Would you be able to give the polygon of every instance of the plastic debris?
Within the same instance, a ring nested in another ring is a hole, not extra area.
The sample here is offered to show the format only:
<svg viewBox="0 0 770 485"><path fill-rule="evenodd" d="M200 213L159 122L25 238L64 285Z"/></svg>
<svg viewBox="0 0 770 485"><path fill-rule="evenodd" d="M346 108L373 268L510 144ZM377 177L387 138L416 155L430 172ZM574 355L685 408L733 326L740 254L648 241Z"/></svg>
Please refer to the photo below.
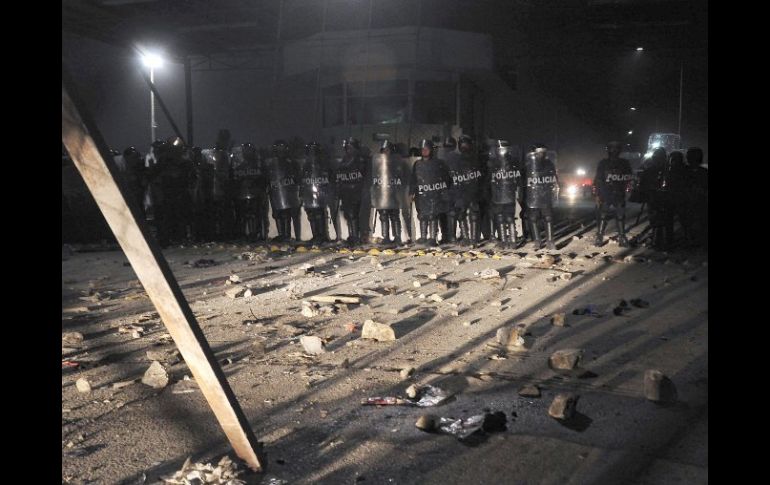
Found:
<svg viewBox="0 0 770 485"><path fill-rule="evenodd" d="M224 456L215 467L209 463L205 464L197 463L192 464L189 457L185 462L180 470L170 477L161 478L165 484L181 485L246 485L245 481L238 478L242 471L237 469L237 465L228 457Z"/></svg>

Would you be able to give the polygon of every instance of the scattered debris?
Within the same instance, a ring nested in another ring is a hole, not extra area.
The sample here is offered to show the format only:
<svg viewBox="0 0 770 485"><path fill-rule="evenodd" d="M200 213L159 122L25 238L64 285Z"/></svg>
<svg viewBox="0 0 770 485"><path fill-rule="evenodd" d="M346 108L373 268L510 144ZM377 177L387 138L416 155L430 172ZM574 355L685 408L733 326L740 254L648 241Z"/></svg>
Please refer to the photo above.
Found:
<svg viewBox="0 0 770 485"><path fill-rule="evenodd" d="M306 353L310 355L318 355L322 354L326 352L325 347L324 341L320 338L316 336L306 336L304 335L300 337L300 341Z"/></svg>
<svg viewBox="0 0 770 485"><path fill-rule="evenodd" d="M155 350L151 349L146 351L146 357L151 361L157 361L167 363L171 365L176 364L179 360L179 352L176 350Z"/></svg>
<svg viewBox="0 0 770 485"><path fill-rule="evenodd" d="M292 275L295 276L301 276L314 273L316 268L312 265L308 263L304 263L298 268L293 271L292 270Z"/></svg>
<svg viewBox="0 0 770 485"><path fill-rule="evenodd" d="M548 413L551 417L561 420L570 420L574 415L576 410L576 406L579 399L579 395L573 394L565 394L563 393L556 396L549 408Z"/></svg>
<svg viewBox="0 0 770 485"><path fill-rule="evenodd" d="M371 397L362 399L361 402L362 405L402 405L411 403L408 400L392 396L388 397Z"/></svg>
<svg viewBox="0 0 770 485"><path fill-rule="evenodd" d="M218 264L215 260L211 259L200 259L192 262L188 262L188 264L192 266L194 268L205 268L217 265Z"/></svg>
<svg viewBox="0 0 770 485"><path fill-rule="evenodd" d="M372 320L365 320L362 330L361 338L366 339L374 339L380 341L395 341L396 337L395 332L391 326L386 324L375 322Z"/></svg>
<svg viewBox="0 0 770 485"><path fill-rule="evenodd" d="M314 302L329 303L360 304L360 299L359 297L339 295L318 295L310 297L310 300Z"/></svg>
<svg viewBox="0 0 770 485"><path fill-rule="evenodd" d="M563 280L570 280L573 276L573 274L569 272L565 272L560 274L559 278Z"/></svg>
<svg viewBox="0 0 770 485"><path fill-rule="evenodd" d="M79 378L76 382L75 384L78 391L82 393L88 393L92 390L91 386L89 382L86 378Z"/></svg>
<svg viewBox="0 0 770 485"><path fill-rule="evenodd" d="M578 366L583 356L583 349L563 349L555 352L549 357L549 367L553 369L558 369L571 370Z"/></svg>
<svg viewBox="0 0 770 485"><path fill-rule="evenodd" d="M419 396L420 390L415 384L411 384L405 391L405 393L409 399L415 399Z"/></svg>
<svg viewBox="0 0 770 485"><path fill-rule="evenodd" d="M677 401L677 392L673 381L659 370L654 369L650 369L645 372L644 379L644 390L645 398L651 401L668 403Z"/></svg>
<svg viewBox="0 0 770 485"><path fill-rule="evenodd" d="M234 285L233 287L225 291L225 295L232 299L243 297L245 292L246 292L247 288L241 285Z"/></svg>
<svg viewBox="0 0 770 485"><path fill-rule="evenodd" d="M263 357L266 353L266 348L265 343L259 340L256 340L251 343L251 355L254 357Z"/></svg>
<svg viewBox="0 0 770 485"><path fill-rule="evenodd" d="M500 272L492 268L488 268L478 273L474 273L474 275L477 275L481 280L485 279L500 278Z"/></svg>
<svg viewBox="0 0 770 485"><path fill-rule="evenodd" d="M413 394L415 398L406 399L394 396L379 397L380 396L361 399L361 405L410 405L420 407L431 407L436 406L446 400L449 396L444 390L434 386L429 385L419 388L409 386L407 395Z"/></svg>
<svg viewBox="0 0 770 485"><path fill-rule="evenodd" d="M418 429L428 432L435 431L438 427L439 418L437 416L429 414L420 416L415 424Z"/></svg>
<svg viewBox="0 0 770 485"><path fill-rule="evenodd" d="M176 472L172 477L162 477L163 482L167 484L178 485L246 485L245 481L237 478L243 473L229 457L225 455L214 468L210 463L205 464L197 463L192 464L190 457L185 461L180 471Z"/></svg>
<svg viewBox="0 0 770 485"><path fill-rule="evenodd" d="M62 334L62 343L68 345L78 347L83 342L84 338L83 334L79 332L66 332Z"/></svg>
<svg viewBox="0 0 770 485"><path fill-rule="evenodd" d="M441 296L435 293L430 295L429 299L432 301L439 303L444 301L444 298Z"/></svg>
<svg viewBox="0 0 770 485"><path fill-rule="evenodd" d="M165 368L157 361L153 361L142 378L142 383L149 386L157 389L161 389L167 386L169 381L169 377Z"/></svg>
<svg viewBox="0 0 770 485"><path fill-rule="evenodd" d="M312 318L316 316L320 315L319 305L305 301L302 301L302 307L301 314L308 318Z"/></svg>
<svg viewBox="0 0 770 485"><path fill-rule="evenodd" d="M541 396L541 392L538 386L533 384L528 384L520 388L517 395L524 397L529 397L536 398Z"/></svg>
<svg viewBox="0 0 770 485"><path fill-rule="evenodd" d="M588 315L593 316L597 318L604 316L597 312L595 305L587 305L586 307L574 309L572 313L574 315Z"/></svg>
<svg viewBox="0 0 770 485"><path fill-rule="evenodd" d="M438 279L438 275L434 273L427 275L428 279L432 280L436 280Z"/></svg>
<svg viewBox="0 0 770 485"><path fill-rule="evenodd" d="M630 300L631 305L632 305L638 308L645 308L649 307L649 302L639 298L634 299Z"/></svg>
<svg viewBox="0 0 770 485"><path fill-rule="evenodd" d="M566 325L566 313L555 313L552 317L551 322L554 326L563 327L567 326Z"/></svg>
<svg viewBox="0 0 770 485"><path fill-rule="evenodd" d="M419 281L415 280L414 282L413 280L413 285L416 289L417 288L421 287L421 283Z"/></svg>
<svg viewBox="0 0 770 485"><path fill-rule="evenodd" d="M496 338L497 343L508 349L519 349L525 346L525 341L521 335L524 330L519 328L505 327L497 329Z"/></svg>
<svg viewBox="0 0 770 485"><path fill-rule="evenodd" d="M408 367L403 369L400 372L400 376L402 379L406 379L410 377L414 374L416 368L412 367Z"/></svg>
<svg viewBox="0 0 770 485"><path fill-rule="evenodd" d="M228 279L225 283L228 285L240 283L241 281L240 277L238 275L234 274L232 274Z"/></svg>

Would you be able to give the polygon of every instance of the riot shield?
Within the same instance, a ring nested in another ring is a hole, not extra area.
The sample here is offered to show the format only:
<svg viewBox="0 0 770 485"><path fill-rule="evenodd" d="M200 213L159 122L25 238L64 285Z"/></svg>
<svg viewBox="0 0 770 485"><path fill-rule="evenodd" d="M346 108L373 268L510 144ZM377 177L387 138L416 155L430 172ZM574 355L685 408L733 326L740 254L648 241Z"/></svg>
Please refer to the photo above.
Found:
<svg viewBox="0 0 770 485"><path fill-rule="evenodd" d="M402 158L396 154L389 154L381 153L372 156L371 163L371 204L374 209L383 210L398 209L402 207L403 195L406 185L405 177L403 171L404 163Z"/></svg>
<svg viewBox="0 0 770 485"><path fill-rule="evenodd" d="M525 171L524 175L526 178L525 198L526 206L530 208L542 208L552 206L558 195L558 182L554 163L548 157L538 158L534 152L528 152L525 158Z"/></svg>
<svg viewBox="0 0 770 485"><path fill-rule="evenodd" d="M299 175L295 169L295 163L290 159L281 159L273 157L266 160L266 166L268 174L270 201L274 210L282 210L294 208L298 208L301 204L299 189Z"/></svg>
<svg viewBox="0 0 770 485"><path fill-rule="evenodd" d="M306 158L299 160L303 170L301 189L301 195L302 203L305 208L315 209L330 206L335 196L333 189L333 182L331 178L331 172L322 158L311 152Z"/></svg>

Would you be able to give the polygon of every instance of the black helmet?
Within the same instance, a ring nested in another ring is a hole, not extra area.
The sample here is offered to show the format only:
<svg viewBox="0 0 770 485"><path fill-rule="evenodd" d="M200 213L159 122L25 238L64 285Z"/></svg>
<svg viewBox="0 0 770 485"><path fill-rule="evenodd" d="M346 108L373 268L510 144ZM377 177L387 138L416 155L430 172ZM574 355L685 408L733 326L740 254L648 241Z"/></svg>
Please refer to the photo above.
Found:
<svg viewBox="0 0 770 485"><path fill-rule="evenodd" d="M452 148L452 149L456 148L457 144L455 139L452 136L444 138L443 147L446 148Z"/></svg>
<svg viewBox="0 0 770 485"><path fill-rule="evenodd" d="M458 145L462 145L465 144L469 145L473 145L473 138L469 135L464 134L459 137Z"/></svg>
<svg viewBox="0 0 770 485"><path fill-rule="evenodd" d="M427 148L425 147L432 149L434 148L434 143L429 139L423 139L420 144L420 148Z"/></svg>
<svg viewBox="0 0 770 485"><path fill-rule="evenodd" d="M321 148L321 146L318 142L314 141L311 141L305 145L305 150L308 154L312 152L316 153L320 152Z"/></svg>
<svg viewBox="0 0 770 485"><path fill-rule="evenodd" d="M689 167L695 167L700 166L703 160L703 150L698 147L689 147L686 153L686 162Z"/></svg>
<svg viewBox="0 0 770 485"><path fill-rule="evenodd" d="M134 146L129 146L131 147L126 148L123 153L124 156L138 155L138 152Z"/></svg>
<svg viewBox="0 0 770 485"><path fill-rule="evenodd" d="M537 144L533 144L530 148L530 152L539 152L543 153L547 151L547 148L545 144L541 143L535 143Z"/></svg>

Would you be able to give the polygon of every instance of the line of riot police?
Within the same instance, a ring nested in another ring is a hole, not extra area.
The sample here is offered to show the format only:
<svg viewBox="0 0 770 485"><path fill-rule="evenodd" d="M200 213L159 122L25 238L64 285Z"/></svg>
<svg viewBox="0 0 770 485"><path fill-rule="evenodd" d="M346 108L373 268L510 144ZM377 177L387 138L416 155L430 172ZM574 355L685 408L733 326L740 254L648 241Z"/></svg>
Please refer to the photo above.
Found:
<svg viewBox="0 0 770 485"><path fill-rule="evenodd" d="M448 138L441 147L426 139L407 156L398 153L397 147L385 140L376 154L369 156L354 137L343 140L341 158L334 161L318 142L306 144L303 156L293 156L286 141L277 140L269 150L258 150L247 142L228 151L222 146L205 149L184 146L180 138L154 142L144 158L133 146L115 157L134 205L154 229L161 246L188 241L206 241L245 238L251 241L267 241L269 228L268 201L277 228L277 241L302 241L300 214L303 207L311 229L313 245L330 242L329 223L334 229L336 242L341 240L340 211L347 225L347 243L360 245L370 233L369 207L377 212L371 226L379 220L383 243L453 244L476 245L485 240L496 240L500 247L513 248L529 237L540 250L542 221L548 250L554 248L552 207L558 196L558 177L544 145L535 145L525 154L505 140L489 140L480 150L472 138L464 134L458 141ZM414 241L412 214L414 204L419 227L419 237ZM517 234L516 217L522 219L522 234Z"/></svg>

